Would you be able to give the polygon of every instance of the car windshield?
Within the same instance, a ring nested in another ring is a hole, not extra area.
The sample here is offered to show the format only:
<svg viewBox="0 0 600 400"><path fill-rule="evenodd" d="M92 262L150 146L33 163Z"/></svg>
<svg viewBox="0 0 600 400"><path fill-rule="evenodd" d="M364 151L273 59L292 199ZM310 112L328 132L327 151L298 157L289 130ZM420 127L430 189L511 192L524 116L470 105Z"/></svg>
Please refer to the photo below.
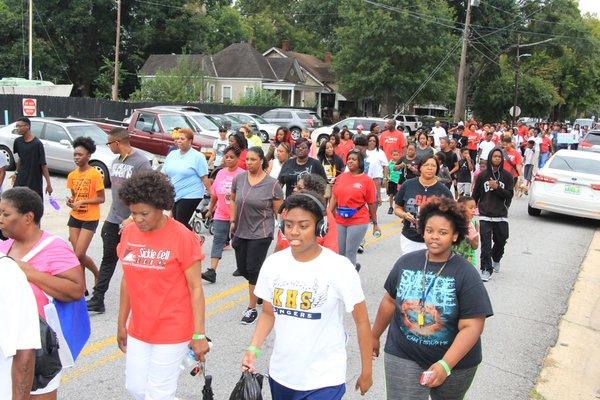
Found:
<svg viewBox="0 0 600 400"><path fill-rule="evenodd" d="M262 117L258 115L252 114L254 115L251 115L258 123L263 124L268 124L268 121L267 121Z"/></svg>
<svg viewBox="0 0 600 400"><path fill-rule="evenodd" d="M312 119L320 122L321 121L318 115L319 114L307 112L299 112L298 115L299 118L305 120Z"/></svg>
<svg viewBox="0 0 600 400"><path fill-rule="evenodd" d="M591 132L586 136L585 141L593 145L600 145L600 132Z"/></svg>
<svg viewBox="0 0 600 400"><path fill-rule="evenodd" d="M203 130L215 131L219 129L219 127L211 120L206 116L201 114L196 114L198 115L192 115L192 118L200 127Z"/></svg>
<svg viewBox="0 0 600 400"><path fill-rule="evenodd" d="M67 126L67 129L73 139L80 137L89 137L98 145L107 143L107 134L101 129L97 125L88 125Z"/></svg>
<svg viewBox="0 0 600 400"><path fill-rule="evenodd" d="M165 132L170 132L176 128L182 128L186 127L194 130L194 126L193 128L185 117L181 115L169 114L161 114L160 118Z"/></svg>
<svg viewBox="0 0 600 400"><path fill-rule="evenodd" d="M556 155L553 159L550 165L550 168L559 170L589 174L600 175L600 160L593 159L587 158L573 157L560 155Z"/></svg>

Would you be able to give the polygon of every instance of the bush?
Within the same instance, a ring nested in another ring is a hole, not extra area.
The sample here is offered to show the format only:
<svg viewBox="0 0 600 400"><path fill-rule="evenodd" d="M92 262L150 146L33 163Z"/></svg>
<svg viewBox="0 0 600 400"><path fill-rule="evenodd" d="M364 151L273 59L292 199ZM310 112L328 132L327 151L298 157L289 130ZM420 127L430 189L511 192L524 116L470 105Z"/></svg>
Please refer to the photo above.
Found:
<svg viewBox="0 0 600 400"><path fill-rule="evenodd" d="M250 106L263 106L280 107L284 105L281 97L276 91L270 90L259 89L254 91L250 94L247 94L241 98L236 102L237 105Z"/></svg>

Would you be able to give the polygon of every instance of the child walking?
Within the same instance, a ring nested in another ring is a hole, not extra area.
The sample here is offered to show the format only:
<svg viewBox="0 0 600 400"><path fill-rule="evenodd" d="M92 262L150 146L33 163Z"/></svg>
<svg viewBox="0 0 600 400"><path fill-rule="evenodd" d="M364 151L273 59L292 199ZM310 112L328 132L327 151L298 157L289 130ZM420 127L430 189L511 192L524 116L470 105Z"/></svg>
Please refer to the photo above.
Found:
<svg viewBox="0 0 600 400"><path fill-rule="evenodd" d="M395 169L396 164L400 159L400 154L398 150L394 149L391 154L392 154L392 160L388 164L388 170L387 168L388 176L386 177L387 183L387 187L386 191L388 196L389 204L388 214L393 214L393 204L394 198L397 193L399 184L401 179L405 176L405 169Z"/></svg>
<svg viewBox="0 0 600 400"><path fill-rule="evenodd" d="M530 139L527 143L527 147L524 153L524 174L525 184L527 188L524 194L527 194L531 183L532 178L533 168L535 157L535 141Z"/></svg>
<svg viewBox="0 0 600 400"><path fill-rule="evenodd" d="M475 267L477 267L477 250L479 246L479 226L478 222L475 218L476 206L475 200L470 196L460 196L457 202L461 211L464 215L468 222L469 228L467 236L458 244L453 246L453 251L458 254L461 255Z"/></svg>

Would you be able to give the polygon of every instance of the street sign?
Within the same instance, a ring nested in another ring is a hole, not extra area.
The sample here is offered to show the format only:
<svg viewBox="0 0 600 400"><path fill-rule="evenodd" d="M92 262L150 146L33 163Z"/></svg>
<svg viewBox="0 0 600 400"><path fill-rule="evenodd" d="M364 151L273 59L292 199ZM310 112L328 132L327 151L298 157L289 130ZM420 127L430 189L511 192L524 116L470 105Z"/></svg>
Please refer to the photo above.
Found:
<svg viewBox="0 0 600 400"><path fill-rule="evenodd" d="M23 100L22 98L22 112L23 116L29 117L33 117L37 116L37 99L28 98L24 98Z"/></svg>
<svg viewBox="0 0 600 400"><path fill-rule="evenodd" d="M516 106L514 106L509 109L509 114L513 117L518 117L521 115L521 111L520 107Z"/></svg>

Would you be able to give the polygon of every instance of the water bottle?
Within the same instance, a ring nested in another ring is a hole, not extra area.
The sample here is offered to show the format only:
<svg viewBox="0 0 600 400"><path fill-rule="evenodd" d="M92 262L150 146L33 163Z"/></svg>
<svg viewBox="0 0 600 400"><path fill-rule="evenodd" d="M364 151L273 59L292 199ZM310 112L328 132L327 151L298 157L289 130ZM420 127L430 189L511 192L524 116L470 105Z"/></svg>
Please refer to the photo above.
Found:
<svg viewBox="0 0 600 400"><path fill-rule="evenodd" d="M196 356L193 350L190 348L187 353L180 366L181 370L190 370L195 367L197 363Z"/></svg>
<svg viewBox="0 0 600 400"><path fill-rule="evenodd" d="M381 236L381 232L379 231L375 231L374 233L373 231L373 235L375 238L379 238Z"/></svg>
<svg viewBox="0 0 600 400"><path fill-rule="evenodd" d="M51 196L49 196L48 201L50 204L56 211L60 211L61 208L58 202Z"/></svg>

